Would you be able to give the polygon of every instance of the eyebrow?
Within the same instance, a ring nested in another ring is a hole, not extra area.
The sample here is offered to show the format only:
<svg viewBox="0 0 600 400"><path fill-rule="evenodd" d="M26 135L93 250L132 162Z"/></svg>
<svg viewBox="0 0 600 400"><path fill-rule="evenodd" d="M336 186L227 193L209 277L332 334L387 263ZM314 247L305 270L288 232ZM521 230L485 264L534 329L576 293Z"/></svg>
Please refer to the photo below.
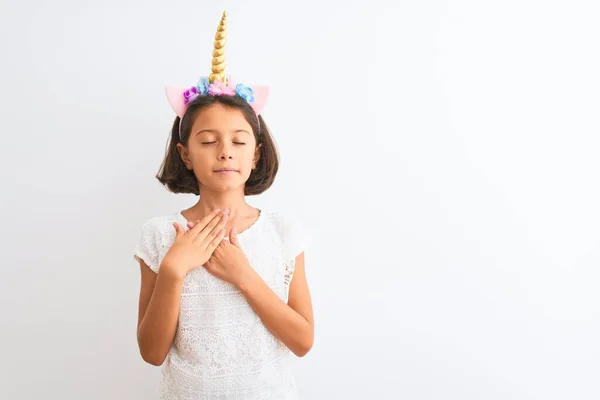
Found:
<svg viewBox="0 0 600 400"><path fill-rule="evenodd" d="M203 129L198 131L195 134L197 135L203 133L213 133L217 134L221 132L219 130L209 129ZM250 134L251 133L244 129L236 129L238 130L233 130L232 133L235 133L244 132L248 134Z"/></svg>

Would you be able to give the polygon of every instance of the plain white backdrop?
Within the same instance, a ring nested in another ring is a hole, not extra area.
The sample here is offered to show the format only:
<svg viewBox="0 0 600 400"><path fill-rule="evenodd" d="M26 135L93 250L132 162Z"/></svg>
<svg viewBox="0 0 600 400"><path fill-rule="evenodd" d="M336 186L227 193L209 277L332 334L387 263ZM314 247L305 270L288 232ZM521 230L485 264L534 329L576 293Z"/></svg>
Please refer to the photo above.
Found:
<svg viewBox="0 0 600 400"><path fill-rule="evenodd" d="M598 8L592 1L322 1L287 2L267 1L2 1L0 6L1 82L2 260L0 284L0 398L8 400L43 399L155 399L159 370L144 363L138 353L135 331L140 272L132 252L145 219L189 207L195 197L171 195L155 179L174 116L164 97L164 84L192 84L209 71L213 36L223 9L229 12L227 71L241 82L272 85L272 97L264 115L278 143L283 162L276 183L266 194L247 200L257 207L298 213L315 239L305 255L316 315L316 343L310 354L294 363L303 399L518 400L600 399L600 281L599 96Z"/></svg>

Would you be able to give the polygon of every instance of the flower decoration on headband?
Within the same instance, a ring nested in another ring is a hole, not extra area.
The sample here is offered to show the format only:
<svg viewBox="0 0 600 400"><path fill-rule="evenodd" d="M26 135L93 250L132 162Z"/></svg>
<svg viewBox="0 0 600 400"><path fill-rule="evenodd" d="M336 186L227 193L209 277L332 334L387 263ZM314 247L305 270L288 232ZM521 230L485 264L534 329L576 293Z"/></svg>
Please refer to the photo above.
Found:
<svg viewBox="0 0 600 400"><path fill-rule="evenodd" d="M201 77L196 85L191 87L169 86L166 87L166 95L171 106L178 116L182 118L188 106L192 101L200 96L238 96L245 100L254 110L257 115L260 115L266 104L269 94L269 88L266 86L249 86L242 84L234 84L229 78L225 76L225 56L224 52L226 39L227 15L224 11L215 36L211 71L211 75Z"/></svg>
<svg viewBox="0 0 600 400"><path fill-rule="evenodd" d="M200 95L196 87L191 87L191 88L183 92L184 102L186 106L192 101Z"/></svg>
<svg viewBox="0 0 600 400"><path fill-rule="evenodd" d="M236 94L241 97L245 99L248 103L250 103L254 102L254 93L252 88L244 85L242 84L237 84L235 90Z"/></svg>
<svg viewBox="0 0 600 400"><path fill-rule="evenodd" d="M210 83L207 77L203 77L201 78L200 78L196 86L196 88L199 94L203 95L207 95L209 90L209 87Z"/></svg>
<svg viewBox="0 0 600 400"><path fill-rule="evenodd" d="M236 93L235 89L229 86L226 82L217 81L209 85L209 91L208 89L209 94L214 96L225 95L235 95Z"/></svg>

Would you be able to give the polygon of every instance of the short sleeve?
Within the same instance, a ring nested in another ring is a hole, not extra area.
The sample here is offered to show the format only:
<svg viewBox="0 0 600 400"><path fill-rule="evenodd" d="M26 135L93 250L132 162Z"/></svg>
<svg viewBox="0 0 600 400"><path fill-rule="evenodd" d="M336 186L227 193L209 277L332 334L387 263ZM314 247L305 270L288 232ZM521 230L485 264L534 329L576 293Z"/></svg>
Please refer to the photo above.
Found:
<svg viewBox="0 0 600 400"><path fill-rule="evenodd" d="M285 230L283 247L285 260L289 260L294 259L303 252L310 244L312 240L312 237L304 224L297 216L294 215L287 218L285 222Z"/></svg>
<svg viewBox="0 0 600 400"><path fill-rule="evenodd" d="M151 270L157 273L159 268L159 255L158 230L155 223L148 221L143 225L137 245L135 246L134 257L138 261L141 259L149 266Z"/></svg>

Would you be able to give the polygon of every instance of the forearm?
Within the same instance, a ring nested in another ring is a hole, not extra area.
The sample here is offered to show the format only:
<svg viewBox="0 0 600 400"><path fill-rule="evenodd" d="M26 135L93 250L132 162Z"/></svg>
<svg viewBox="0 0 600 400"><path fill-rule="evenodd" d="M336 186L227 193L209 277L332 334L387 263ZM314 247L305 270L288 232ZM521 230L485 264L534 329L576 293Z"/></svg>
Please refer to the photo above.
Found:
<svg viewBox="0 0 600 400"><path fill-rule="evenodd" d="M144 360L149 363L157 366L162 364L169 351L175 336L178 320L180 305L180 299L182 287L182 279L176 277L168 271L168 268L160 267L153 293L147 309L138 330L138 342L141 354Z"/></svg>
<svg viewBox="0 0 600 400"><path fill-rule="evenodd" d="M300 357L304 356L308 352L312 346L314 333L312 324L283 301L264 281L257 273L251 272L238 287L252 308L261 319L263 323L272 334L282 342L295 354Z"/></svg>

